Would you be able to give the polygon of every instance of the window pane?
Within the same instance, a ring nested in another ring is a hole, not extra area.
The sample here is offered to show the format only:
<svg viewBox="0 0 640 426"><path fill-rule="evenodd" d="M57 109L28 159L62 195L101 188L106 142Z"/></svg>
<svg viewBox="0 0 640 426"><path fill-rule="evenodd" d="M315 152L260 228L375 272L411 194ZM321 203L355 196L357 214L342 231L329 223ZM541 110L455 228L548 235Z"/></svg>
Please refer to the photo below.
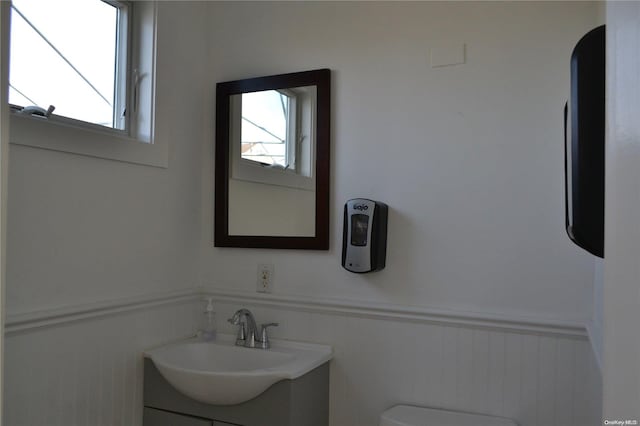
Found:
<svg viewBox="0 0 640 426"><path fill-rule="evenodd" d="M287 96L275 90L242 94L242 121L241 134L242 158L266 164L287 167L286 154L286 140L289 100Z"/></svg>
<svg viewBox="0 0 640 426"><path fill-rule="evenodd" d="M55 114L106 126L113 127L118 14L117 8L99 0L70 0L54 1L14 0L12 13L9 103L22 106L37 105L46 109L50 104L55 106Z"/></svg>

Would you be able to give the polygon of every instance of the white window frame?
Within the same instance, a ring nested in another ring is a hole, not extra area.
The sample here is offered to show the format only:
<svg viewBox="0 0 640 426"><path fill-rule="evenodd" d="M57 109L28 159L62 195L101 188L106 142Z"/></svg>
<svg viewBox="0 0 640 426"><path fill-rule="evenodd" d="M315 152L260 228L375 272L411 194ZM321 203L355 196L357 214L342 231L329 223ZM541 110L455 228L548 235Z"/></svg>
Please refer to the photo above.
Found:
<svg viewBox="0 0 640 426"><path fill-rule="evenodd" d="M108 159L152 166L168 167L168 144L164 141L156 141L154 137L155 97L155 71L157 28L157 2L137 1L128 3L127 19L129 23L126 36L127 40L117 40L129 45L127 57L118 57L118 67L126 66L123 62L130 63L126 77L129 84L123 86L130 87L128 93L121 91L120 97L125 96L126 103L116 101L116 105L127 105L125 130L121 130L60 116L53 115L48 118L24 115L15 112L11 114L10 143L14 144ZM121 2L108 1L112 4L121 4Z"/></svg>
<svg viewBox="0 0 640 426"><path fill-rule="evenodd" d="M133 100L132 91L137 89L131 85L136 83L132 76L130 69L135 65L133 61L131 36L132 18L132 6L130 2L117 1L113 0L102 0L105 2L119 9L117 40L117 55L116 59L115 88L116 86L113 112L114 128L123 130L130 134L134 120L130 120L130 112ZM126 110L126 114L122 113Z"/></svg>
<svg viewBox="0 0 640 426"><path fill-rule="evenodd" d="M299 124L297 119L298 115L298 98L296 93L287 89L278 89L277 91L286 96L288 104L287 107L287 115L286 119L287 125L285 140L285 161L288 166L287 171L294 172L298 175L300 172L296 161L297 157L297 150L299 130Z"/></svg>
<svg viewBox="0 0 640 426"><path fill-rule="evenodd" d="M308 93L304 92L300 93L295 89L276 89L289 97L290 105L286 138L288 143L286 147L287 161L290 156L294 156L294 167L290 169L269 166L253 160L243 159L240 147L241 134L242 98L240 94L230 96L230 121L229 125L231 178L241 180L273 185L289 187L311 191L315 191L315 115L316 95L315 87ZM308 128L311 134L305 135L309 140L305 142L305 148L310 158L306 166L302 164L302 144L300 143L302 114L309 118Z"/></svg>

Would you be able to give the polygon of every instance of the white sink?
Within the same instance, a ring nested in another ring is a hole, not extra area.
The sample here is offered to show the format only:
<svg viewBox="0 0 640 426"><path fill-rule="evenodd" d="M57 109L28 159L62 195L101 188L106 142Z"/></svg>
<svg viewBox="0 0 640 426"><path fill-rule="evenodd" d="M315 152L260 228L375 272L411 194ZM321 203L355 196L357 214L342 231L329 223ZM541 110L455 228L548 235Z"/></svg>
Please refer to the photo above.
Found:
<svg viewBox="0 0 640 426"><path fill-rule="evenodd" d="M200 402L217 405L230 405L245 402L259 395L275 383L284 379L294 379L303 375L333 358L331 346L276 340L271 340L271 349L258 349L235 346L235 336L219 334L216 340L209 342L193 339L186 340L146 351L144 356L151 359L162 375L171 385L184 394Z"/></svg>

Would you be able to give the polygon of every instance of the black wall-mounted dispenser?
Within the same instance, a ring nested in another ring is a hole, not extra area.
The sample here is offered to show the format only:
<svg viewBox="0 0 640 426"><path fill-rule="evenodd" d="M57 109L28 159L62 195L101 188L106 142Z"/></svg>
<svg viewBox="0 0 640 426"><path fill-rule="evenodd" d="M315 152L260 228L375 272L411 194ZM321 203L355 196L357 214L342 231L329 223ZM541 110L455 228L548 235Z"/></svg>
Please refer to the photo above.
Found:
<svg viewBox="0 0 640 426"><path fill-rule="evenodd" d="M604 238L605 138L605 26L600 26L586 34L577 44L571 56L571 95L564 112L565 132L565 223L567 232L571 240L589 252L599 257L604 257Z"/></svg>
<svg viewBox="0 0 640 426"><path fill-rule="evenodd" d="M357 273L363 273L381 270L385 267L386 259L386 247L388 206L384 203L360 198L348 200L344 208L342 266L349 271Z"/></svg>

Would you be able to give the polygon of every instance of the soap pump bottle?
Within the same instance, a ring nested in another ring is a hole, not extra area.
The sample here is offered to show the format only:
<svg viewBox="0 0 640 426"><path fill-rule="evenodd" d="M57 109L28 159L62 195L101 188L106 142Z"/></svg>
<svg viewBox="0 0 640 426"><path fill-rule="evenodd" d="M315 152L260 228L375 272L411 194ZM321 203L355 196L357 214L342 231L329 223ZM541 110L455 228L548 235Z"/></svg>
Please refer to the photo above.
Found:
<svg viewBox="0 0 640 426"><path fill-rule="evenodd" d="M207 304L205 309L203 313L202 320L200 328L200 333L201 337L205 340L214 340L216 337L216 314L214 310L213 303L213 298L210 297L205 300L207 300Z"/></svg>

